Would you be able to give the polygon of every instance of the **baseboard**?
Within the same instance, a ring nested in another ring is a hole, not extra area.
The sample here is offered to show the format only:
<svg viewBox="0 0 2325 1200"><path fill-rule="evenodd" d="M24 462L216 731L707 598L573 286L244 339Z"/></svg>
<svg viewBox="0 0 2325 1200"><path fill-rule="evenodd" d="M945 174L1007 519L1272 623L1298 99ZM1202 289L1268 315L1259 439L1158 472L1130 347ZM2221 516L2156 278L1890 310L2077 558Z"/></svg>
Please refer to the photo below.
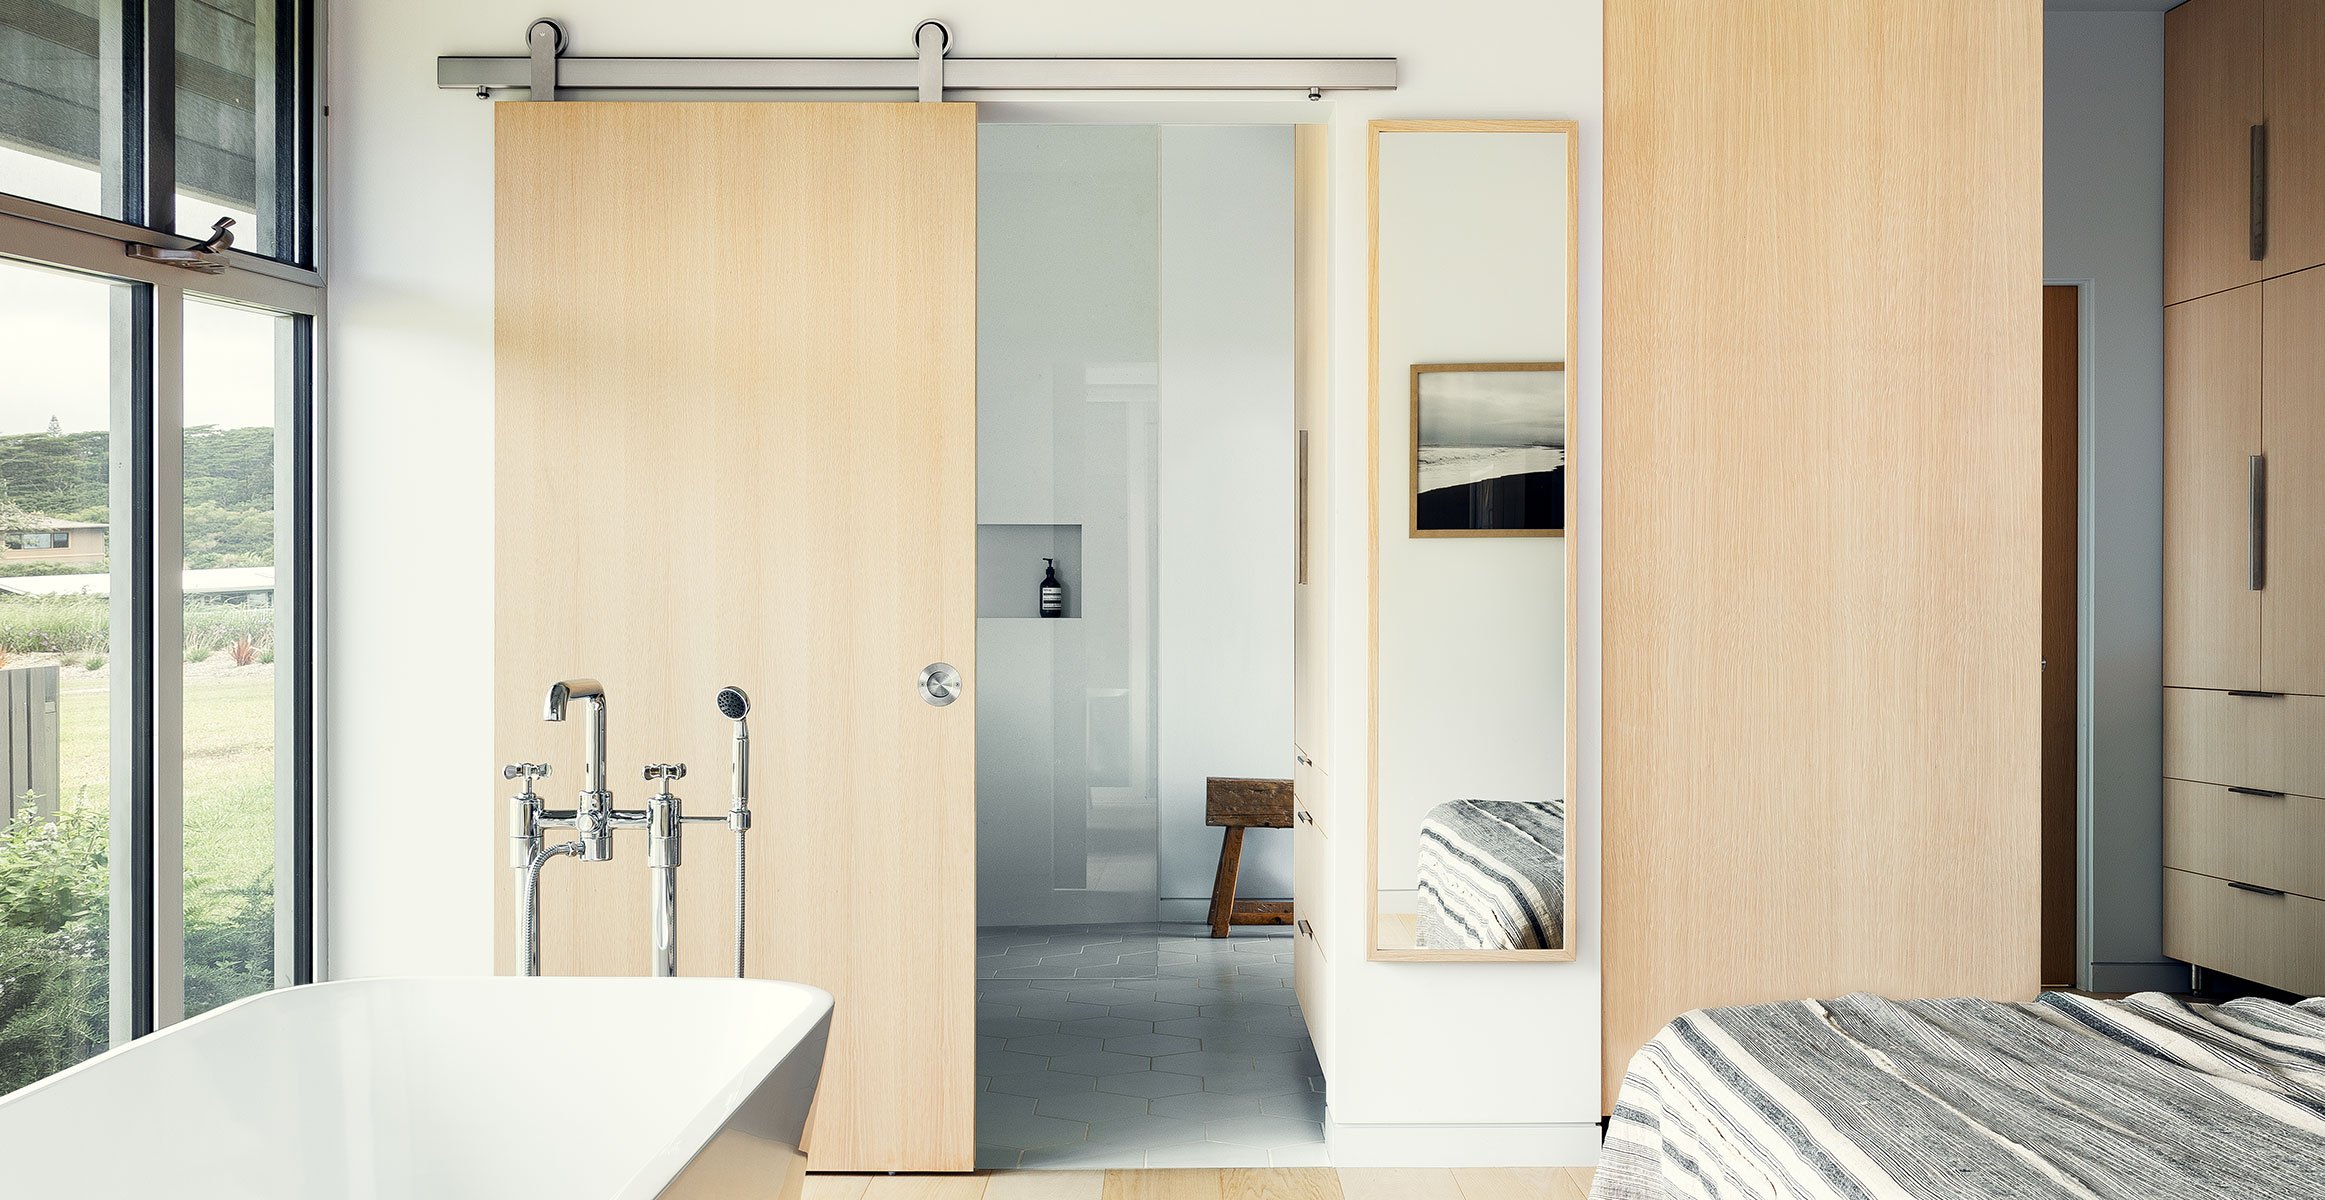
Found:
<svg viewBox="0 0 2325 1200"><path fill-rule="evenodd" d="M2150 991L2186 992L2190 985L2189 969L2186 964L2169 960L2149 962L2094 962L2090 964L2090 985L2083 990L2105 993L2124 993Z"/></svg>
<svg viewBox="0 0 2325 1200"><path fill-rule="evenodd" d="M1352 1124L1333 1121L1328 1112L1324 1127L1329 1156L1334 1167L1448 1167L1595 1166L1599 1158L1601 1134L1599 1123L1495 1124Z"/></svg>
<svg viewBox="0 0 2325 1200"><path fill-rule="evenodd" d="M1164 923L1187 923L1200 924L1207 923L1209 918L1209 900L1205 898L1163 898L1158 901L1157 920Z"/></svg>

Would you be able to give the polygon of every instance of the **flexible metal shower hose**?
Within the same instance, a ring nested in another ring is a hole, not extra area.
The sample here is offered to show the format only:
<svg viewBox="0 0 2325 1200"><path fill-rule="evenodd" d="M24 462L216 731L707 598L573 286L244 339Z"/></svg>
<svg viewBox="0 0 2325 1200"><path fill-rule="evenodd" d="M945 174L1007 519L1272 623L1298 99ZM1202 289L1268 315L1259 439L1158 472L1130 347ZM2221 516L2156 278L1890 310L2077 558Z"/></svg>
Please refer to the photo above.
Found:
<svg viewBox="0 0 2325 1200"><path fill-rule="evenodd" d="M580 853L581 847L579 841L567 841L544 846L533 855L527 867L523 892L523 915L519 945L522 973L529 977L540 975L538 930L539 910L539 885L543 867L550 858Z"/></svg>
<svg viewBox="0 0 2325 1200"><path fill-rule="evenodd" d="M745 936L747 885L747 830L736 830L735 882L735 936L734 959L736 979L745 978Z"/></svg>

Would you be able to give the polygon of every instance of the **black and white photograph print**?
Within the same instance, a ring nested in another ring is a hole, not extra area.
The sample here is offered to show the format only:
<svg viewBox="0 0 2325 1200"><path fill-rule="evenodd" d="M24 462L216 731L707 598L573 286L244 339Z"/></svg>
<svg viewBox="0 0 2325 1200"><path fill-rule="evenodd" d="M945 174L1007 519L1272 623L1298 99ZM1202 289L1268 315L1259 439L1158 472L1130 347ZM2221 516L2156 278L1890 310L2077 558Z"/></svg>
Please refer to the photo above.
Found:
<svg viewBox="0 0 2325 1200"><path fill-rule="evenodd" d="M1412 368L1414 450L1412 535L1418 537L1499 536L1557 536L1563 534L1566 437L1566 393L1563 363L1416 364Z"/></svg>

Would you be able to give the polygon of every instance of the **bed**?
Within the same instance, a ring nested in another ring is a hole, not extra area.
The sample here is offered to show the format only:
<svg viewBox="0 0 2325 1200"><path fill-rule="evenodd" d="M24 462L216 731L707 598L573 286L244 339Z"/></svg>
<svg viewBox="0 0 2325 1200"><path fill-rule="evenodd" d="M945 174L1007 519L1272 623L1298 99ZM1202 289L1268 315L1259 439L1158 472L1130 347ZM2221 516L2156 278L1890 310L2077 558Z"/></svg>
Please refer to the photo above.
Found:
<svg viewBox="0 0 2325 1200"><path fill-rule="evenodd" d="M1415 943L1422 949L1471 949L1504 950L1562 948L1565 882L1563 801L1533 802L1460 799L1431 808L1421 823L1417 881Z"/></svg>
<svg viewBox="0 0 2325 1200"><path fill-rule="evenodd" d="M1869 995L1698 1011L1673 1022L1633 1059L1611 1121L1590 1200L1845 1198L1939 1200L2042 1197L2273 1200L2325 1197L2325 999L2291 1005L2247 999L2209 1007L2150 993L2115 1001L2049 993L2028 1004L1959 999L1897 1002Z"/></svg>

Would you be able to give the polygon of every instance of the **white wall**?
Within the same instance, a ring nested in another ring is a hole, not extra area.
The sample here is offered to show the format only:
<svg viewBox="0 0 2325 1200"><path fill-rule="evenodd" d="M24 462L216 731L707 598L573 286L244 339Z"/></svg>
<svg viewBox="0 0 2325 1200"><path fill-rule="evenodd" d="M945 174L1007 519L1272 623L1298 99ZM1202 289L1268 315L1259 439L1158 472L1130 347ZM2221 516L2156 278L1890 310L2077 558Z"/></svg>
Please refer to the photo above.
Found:
<svg viewBox="0 0 2325 1200"><path fill-rule="evenodd" d="M1207 776L1290 779L1292 772L1293 397L1292 392L1292 129L1288 126L1168 126L1161 130L1159 564L1158 720L1161 896L1183 910L1210 896L1222 831L1203 824ZM1290 830L1254 830L1248 833L1237 893L1248 898L1291 896Z"/></svg>
<svg viewBox="0 0 2325 1200"><path fill-rule="evenodd" d="M2185 968L2164 959L2161 943L2161 852L2162 70L2163 16L2157 12L2050 13L2045 21L2045 272L2047 281L2084 283L2087 391L2084 402L2081 569L2085 800L2083 986L2109 992L2185 986Z"/></svg>
<svg viewBox="0 0 2325 1200"><path fill-rule="evenodd" d="M486 537L445 538L444 529L487 529L491 512L491 170L489 109L479 100L433 86L433 57L446 53L515 53L539 6L507 0L419 0L390 6L337 0L330 13L331 502L329 972L336 976L490 970L492 803L499 790L490 755L491 545ZM1399 91L1338 96L1301 109L1331 122L1332 422L1329 439L1333 525L1333 776L1340 827L1358 830L1365 788L1365 532L1366 120L1393 117L1570 117L1582 122L1579 406L1573 463L1581 493L1579 787L1573 800L1577 962L1552 966L1366 963L1360 922L1342 922L1329 933L1342 1034L1330 1104L1335 1122L1565 1124L1594 1148L1598 1073L1598 395L1602 0L1487 0L1428 17L1401 0L1193 0L1171 5L1093 7L1078 0L959 0L946 10L961 55L1398 55ZM904 54L925 4L883 0L807 9L719 0L571 0L560 8L580 54ZM1361 894L1364 838L1332 841L1335 894ZM469 581L465 588L418 590L420 577Z"/></svg>

